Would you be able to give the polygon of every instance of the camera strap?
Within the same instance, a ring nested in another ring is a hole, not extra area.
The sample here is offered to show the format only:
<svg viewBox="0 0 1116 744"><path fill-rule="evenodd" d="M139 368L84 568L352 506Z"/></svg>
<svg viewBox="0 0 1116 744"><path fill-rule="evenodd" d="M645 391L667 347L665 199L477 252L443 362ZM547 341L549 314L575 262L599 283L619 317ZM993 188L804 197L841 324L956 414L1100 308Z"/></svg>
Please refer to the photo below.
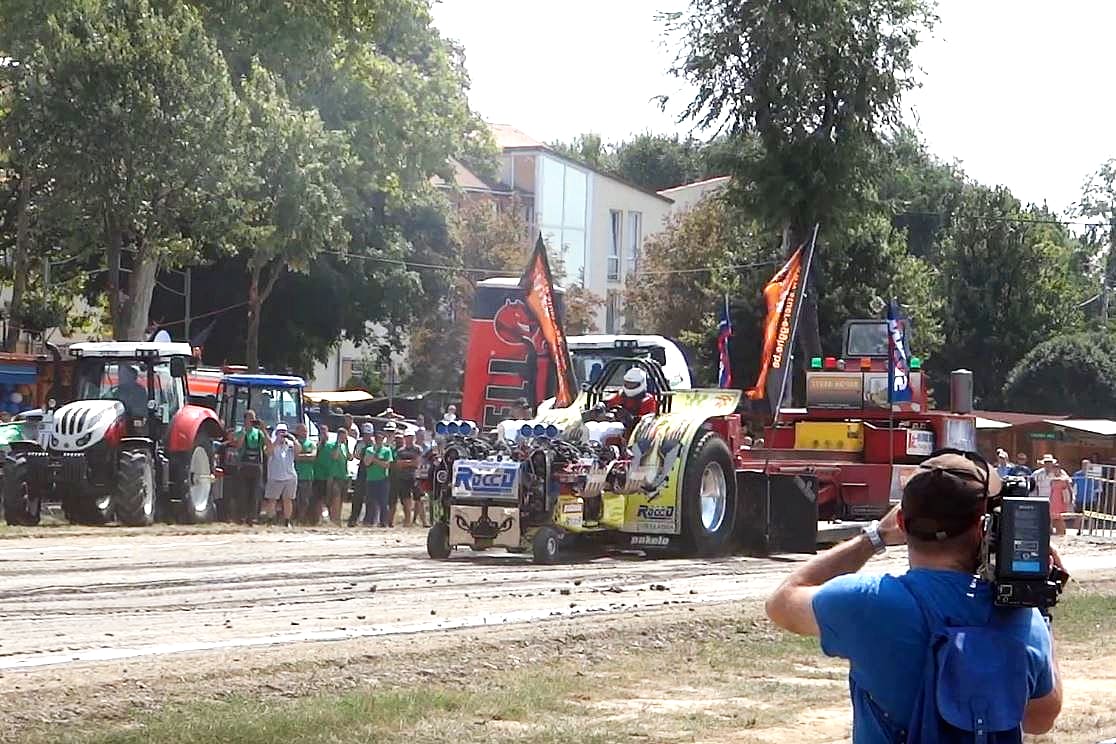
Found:
<svg viewBox="0 0 1116 744"><path fill-rule="evenodd" d="M988 623L981 626L950 626L938 620L929 612L926 604L908 582L901 581L920 609L929 632L929 647L923 671L922 687L917 697L908 730L907 744L1022 744L1021 726L1026 705L1029 699L1029 657L1026 645L1005 630L1012 615L1018 611L991 607Z"/></svg>

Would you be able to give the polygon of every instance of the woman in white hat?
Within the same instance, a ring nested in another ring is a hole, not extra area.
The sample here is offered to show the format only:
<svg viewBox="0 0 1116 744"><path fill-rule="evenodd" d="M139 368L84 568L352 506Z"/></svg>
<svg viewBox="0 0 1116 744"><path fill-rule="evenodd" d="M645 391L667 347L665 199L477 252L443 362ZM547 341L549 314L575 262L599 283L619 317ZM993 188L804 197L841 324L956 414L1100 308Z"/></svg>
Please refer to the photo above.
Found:
<svg viewBox="0 0 1116 744"><path fill-rule="evenodd" d="M1050 454L1045 454L1039 461L1041 467L1032 474L1036 495L1049 501L1050 516L1054 535L1066 534L1066 526L1063 516L1069 506L1073 501L1073 485L1072 480L1066 471L1060 467L1056 458Z"/></svg>

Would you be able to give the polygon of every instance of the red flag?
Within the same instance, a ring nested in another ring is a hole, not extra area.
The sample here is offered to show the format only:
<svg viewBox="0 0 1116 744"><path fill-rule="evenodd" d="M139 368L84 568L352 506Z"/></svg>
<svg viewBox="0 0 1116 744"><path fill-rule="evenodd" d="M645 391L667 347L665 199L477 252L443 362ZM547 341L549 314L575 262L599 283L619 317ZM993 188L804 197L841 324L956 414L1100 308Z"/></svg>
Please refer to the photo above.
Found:
<svg viewBox="0 0 1116 744"><path fill-rule="evenodd" d="M783 388L784 378L789 372L793 340L793 328L797 305L801 301L803 282L803 269L805 246L800 246L765 286L764 295L767 312L764 328L764 337L760 371L755 386L746 391L746 397L754 400L767 399L773 411L782 403L778 399Z"/></svg>
<svg viewBox="0 0 1116 744"><path fill-rule="evenodd" d="M526 304L536 318L556 368L556 407L570 406L576 396L576 382L564 332L557 311L553 280L547 256L546 247L540 233L532 256L520 282Z"/></svg>

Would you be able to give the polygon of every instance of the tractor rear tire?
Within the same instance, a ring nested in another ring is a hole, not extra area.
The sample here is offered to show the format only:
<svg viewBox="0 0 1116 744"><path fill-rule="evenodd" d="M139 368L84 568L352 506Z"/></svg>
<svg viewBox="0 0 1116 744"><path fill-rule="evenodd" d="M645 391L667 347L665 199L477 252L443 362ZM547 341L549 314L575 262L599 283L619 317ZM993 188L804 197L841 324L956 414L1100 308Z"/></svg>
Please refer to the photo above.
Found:
<svg viewBox="0 0 1116 744"><path fill-rule="evenodd" d="M698 556L726 555L732 548L737 509L735 469L730 451L724 440L715 432L707 432L695 442L686 461L680 492L683 544L687 553Z"/></svg>
<svg viewBox="0 0 1116 744"><path fill-rule="evenodd" d="M184 524L201 524L213 521L216 513L216 507L213 490L213 453L212 438L199 431L192 447L188 452L175 454L172 469L177 480L175 487L179 491L178 520ZM194 481L196 477L203 476L207 479L204 483Z"/></svg>
<svg viewBox="0 0 1116 744"><path fill-rule="evenodd" d="M117 518L123 524L129 526L147 526L153 524L155 507L156 491L154 467L151 454L144 450L125 450L120 453L118 470L114 493L114 502Z"/></svg>
<svg viewBox="0 0 1116 744"><path fill-rule="evenodd" d="M28 465L26 457L19 455L14 455L7 458L4 465L3 491L4 511L7 523L14 526L33 526L39 524L41 516L41 498L33 495L28 481Z"/></svg>
<svg viewBox="0 0 1116 744"><path fill-rule="evenodd" d="M430 558L437 560L444 560L448 558L452 552L452 548L449 543L449 529L448 524L441 522L437 522L428 530L427 541L427 551Z"/></svg>

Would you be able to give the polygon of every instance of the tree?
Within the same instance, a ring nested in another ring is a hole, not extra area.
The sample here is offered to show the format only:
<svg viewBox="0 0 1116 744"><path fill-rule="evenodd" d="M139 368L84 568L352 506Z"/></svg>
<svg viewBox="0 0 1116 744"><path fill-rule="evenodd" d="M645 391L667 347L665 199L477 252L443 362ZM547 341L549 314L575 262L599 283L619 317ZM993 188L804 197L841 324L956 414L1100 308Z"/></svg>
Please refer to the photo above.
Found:
<svg viewBox="0 0 1116 744"><path fill-rule="evenodd" d="M613 166L611 154L604 144L600 135L595 133L583 133L567 143L558 141L551 143L550 147L556 152L567 157L590 165L597 168L611 170Z"/></svg>
<svg viewBox="0 0 1116 744"><path fill-rule="evenodd" d="M403 388L418 391L436 389L460 390L468 339L473 299L478 283L483 279L498 276L516 276L522 272L530 242L527 226L521 216L521 210L516 202L502 206L487 200L462 197L450 221L450 233L453 249L445 272L450 285L441 302L431 307L410 330L409 371L404 381Z"/></svg>
<svg viewBox="0 0 1116 744"><path fill-rule="evenodd" d="M493 161L494 148L487 127L469 108L466 96L468 81L461 50L444 39L432 25L428 4L422 0L362 0L340 4L326 0L279 4L263 0L192 0L235 74L244 77L257 64L275 76L277 90L289 101L292 110L317 112L326 131L341 134L350 159L340 184L344 217L342 226L349 239L335 246L345 257L314 262L307 280L286 274L276 282L275 297L289 297L298 286L316 302L305 310L299 330L281 336L269 359L300 359L310 347L320 359L341 333L359 343L376 332L398 343L400 331L416 312L437 306L448 286L443 273L412 264L442 265L453 260L446 234L446 203L430 182L434 175L452 183L452 160L459 160L481 170ZM288 340L300 337L313 345L288 346ZM328 278L341 285L330 293ZM261 327L266 333L270 320L261 317ZM312 338L300 336L312 328Z"/></svg>
<svg viewBox="0 0 1116 744"><path fill-rule="evenodd" d="M611 159L615 172L623 178L652 191L657 191L700 180L711 175L710 166L706 161L703 145L693 139L681 139L676 135L659 135L644 133L614 146Z"/></svg>
<svg viewBox="0 0 1116 744"><path fill-rule="evenodd" d="M942 383L951 369L966 367L974 372L974 394L988 405L995 402L1002 385L1004 371L1012 369L1031 349L1051 336L1076 331L1081 325L1080 303L1088 291L1081 276L1073 273L1074 241L1062 225L1051 223L1054 216L1041 208L1025 208L1004 188L967 187L959 208L960 213L944 241L937 266L939 292L945 304L942 319L944 336L949 340L930 369Z"/></svg>
<svg viewBox="0 0 1116 744"><path fill-rule="evenodd" d="M282 274L289 270L305 273L320 253L333 246L344 246L349 238L343 227L344 205L339 182L348 165L347 147L340 134L326 131L316 112L296 110L278 90L273 76L258 65L254 65L241 92L249 108L251 121L247 134L246 149L254 170L239 193L242 214L231 241L247 257L248 283L248 328L245 357L249 371L256 372L259 362L258 346L261 310Z"/></svg>
<svg viewBox="0 0 1116 744"><path fill-rule="evenodd" d="M911 55L921 33L935 22L929 0L855 0L837 4L822 0L737 0L723 4L694 0L688 13L667 14L668 31L680 37L682 48L673 71L697 89L682 116L698 126L725 131L741 146L728 164L735 179L729 196L763 224L784 232L784 253L809 239L814 223L821 223L827 240L837 222L862 208L879 176L881 133L899 122L901 94L915 85ZM822 354L816 293L809 292L803 307L800 341L805 358Z"/></svg>
<svg viewBox="0 0 1116 744"><path fill-rule="evenodd" d="M1003 387L1001 397L1008 410L1031 412L1050 412L1090 418L1116 417L1116 338L1107 333L1081 333L1055 337L1041 343L1028 351L1011 370Z"/></svg>
<svg viewBox="0 0 1116 744"><path fill-rule="evenodd" d="M192 259L207 239L218 242L227 224L229 198L241 163L234 136L243 123L243 110L234 95L223 59L189 5L169 0L154 7L145 0L107 0L96 3L75 4L42 19L46 29L24 62L29 70L23 89L27 107L50 125L39 128L38 148L54 193L46 208L69 221L71 240L93 254L104 251L107 264L110 313L116 338L141 339L146 323L158 269Z"/></svg>
<svg viewBox="0 0 1116 744"><path fill-rule="evenodd" d="M1108 246L1096 246L1094 257L1090 255L1090 264L1095 263L1099 266L1101 315L1103 320L1108 321L1111 290L1116 282L1116 159L1110 159L1101 165L1096 172L1088 178L1083 188L1082 197L1075 209L1078 215L1088 218L1098 218L1108 224Z"/></svg>

